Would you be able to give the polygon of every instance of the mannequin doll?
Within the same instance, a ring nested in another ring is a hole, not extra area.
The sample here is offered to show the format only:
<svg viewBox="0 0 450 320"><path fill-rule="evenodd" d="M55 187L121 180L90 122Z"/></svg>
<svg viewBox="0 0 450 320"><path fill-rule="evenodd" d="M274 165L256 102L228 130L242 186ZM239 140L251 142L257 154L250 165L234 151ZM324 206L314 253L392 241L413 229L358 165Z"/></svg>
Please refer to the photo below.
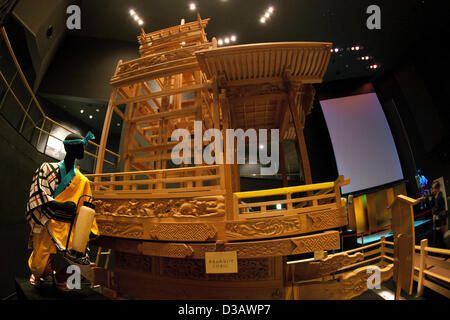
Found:
<svg viewBox="0 0 450 320"><path fill-rule="evenodd" d="M78 203L83 203L83 196L92 196L89 180L75 167L75 160L84 158L84 149L88 142L96 137L89 131L85 138L75 134L68 135L63 142L66 153L65 159L57 163L43 163L34 175L26 210L26 217L31 227L29 246L33 250L28 262L31 273L30 282L33 286L40 285L42 281L54 275L53 261L57 252L63 253L65 258L74 264L86 265L90 264L89 258L84 253L67 250L66 245L71 223L79 210ZM91 239L98 234L98 228L95 219L91 229ZM58 286L58 279L53 278ZM64 282L60 287L66 287ZM68 243L70 249L71 238Z"/></svg>

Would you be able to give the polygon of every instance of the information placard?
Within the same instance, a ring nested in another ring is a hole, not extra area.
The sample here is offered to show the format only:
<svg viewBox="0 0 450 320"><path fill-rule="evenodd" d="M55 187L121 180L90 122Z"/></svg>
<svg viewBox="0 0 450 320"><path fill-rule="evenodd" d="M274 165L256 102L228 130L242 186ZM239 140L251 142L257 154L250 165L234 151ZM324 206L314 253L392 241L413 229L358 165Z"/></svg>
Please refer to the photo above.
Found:
<svg viewBox="0 0 450 320"><path fill-rule="evenodd" d="M227 251L225 252L205 252L205 260L206 272L207 274L230 273L238 273L237 260L237 251Z"/></svg>

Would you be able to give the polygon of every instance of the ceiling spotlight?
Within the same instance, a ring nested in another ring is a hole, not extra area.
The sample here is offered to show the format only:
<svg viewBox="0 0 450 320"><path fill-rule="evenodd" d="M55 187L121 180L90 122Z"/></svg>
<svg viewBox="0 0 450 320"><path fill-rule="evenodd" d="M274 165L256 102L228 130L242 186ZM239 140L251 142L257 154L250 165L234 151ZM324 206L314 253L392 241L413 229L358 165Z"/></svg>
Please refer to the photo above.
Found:
<svg viewBox="0 0 450 320"><path fill-rule="evenodd" d="M92 119L94 117L91 115L89 115L89 118Z"/></svg>
<svg viewBox="0 0 450 320"><path fill-rule="evenodd" d="M189 8L189 9L193 11L194 10L196 9L196 4L194 3L190 3Z"/></svg>
<svg viewBox="0 0 450 320"><path fill-rule="evenodd" d="M356 50L358 51L360 48L359 46L356 46L355 49Z"/></svg>
<svg viewBox="0 0 450 320"><path fill-rule="evenodd" d="M131 16L133 16L137 13L132 9L131 8L129 12Z"/></svg>
<svg viewBox="0 0 450 320"><path fill-rule="evenodd" d="M84 113L84 110L82 109L81 108L80 113Z"/></svg>
<svg viewBox="0 0 450 320"><path fill-rule="evenodd" d="M223 45L223 40L222 39L218 39L218 45Z"/></svg>
<svg viewBox="0 0 450 320"><path fill-rule="evenodd" d="M143 20L139 20L138 23L139 25L143 25L144 21L143 23Z"/></svg>
<svg viewBox="0 0 450 320"><path fill-rule="evenodd" d="M139 17L136 15L133 16L133 17L135 21L139 20Z"/></svg>
<svg viewBox="0 0 450 320"><path fill-rule="evenodd" d="M270 16L270 13L268 12L266 12L264 16L267 18L271 17Z"/></svg>
<svg viewBox="0 0 450 320"><path fill-rule="evenodd" d="M351 50L354 51L355 49L355 47L351 47Z"/></svg>
<svg viewBox="0 0 450 320"><path fill-rule="evenodd" d="M261 17L260 20L261 23L265 23L266 22L266 18L265 17Z"/></svg>
<svg viewBox="0 0 450 320"><path fill-rule="evenodd" d="M227 36L224 40L224 41L227 45L230 41L230 40Z"/></svg>
<svg viewBox="0 0 450 320"><path fill-rule="evenodd" d="M336 48L335 47L334 52L338 52L339 50L340 49Z"/></svg>
<svg viewBox="0 0 450 320"><path fill-rule="evenodd" d="M234 35L231 36L231 41L234 42L236 41L236 36Z"/></svg>
<svg viewBox="0 0 450 320"><path fill-rule="evenodd" d="M274 9L272 6L268 8L268 11L269 13L273 13Z"/></svg>
<svg viewBox="0 0 450 320"><path fill-rule="evenodd" d="M100 110L101 109L96 109L96 112L99 112Z"/></svg>

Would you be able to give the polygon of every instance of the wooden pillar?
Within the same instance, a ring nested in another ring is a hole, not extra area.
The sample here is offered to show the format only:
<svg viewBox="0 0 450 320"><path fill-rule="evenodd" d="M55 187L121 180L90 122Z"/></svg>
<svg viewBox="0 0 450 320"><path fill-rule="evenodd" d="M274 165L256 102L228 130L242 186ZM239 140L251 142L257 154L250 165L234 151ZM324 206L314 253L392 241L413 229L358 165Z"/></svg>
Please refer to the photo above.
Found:
<svg viewBox="0 0 450 320"><path fill-rule="evenodd" d="M107 139L108 138L111 121L112 116L116 102L117 89L114 89L110 97L104 122L102 132L99 149L97 158L96 167L95 173L98 174L102 173L103 169L104 156L105 154Z"/></svg>
<svg viewBox="0 0 450 320"><path fill-rule="evenodd" d="M282 143L283 141L281 137L280 138L279 144L279 148L280 154L279 154L281 169L282 173L282 177L283 187L288 187L288 181L287 176L285 159L284 155L284 151Z"/></svg>
<svg viewBox="0 0 450 320"><path fill-rule="evenodd" d="M428 247L428 239L422 239L420 245L420 261L419 270L418 281L417 292L417 296L420 297L423 295L424 285L424 280L425 276L424 272L427 268L426 264L427 256L427 252L424 248Z"/></svg>
<svg viewBox="0 0 450 320"><path fill-rule="evenodd" d="M296 107L294 98L295 92L290 92L288 102L291 113L293 120L299 147L300 154L302 165L303 173L305 181L305 184L312 184L312 179L308 154L304 137L303 132L303 127L300 121L300 116Z"/></svg>

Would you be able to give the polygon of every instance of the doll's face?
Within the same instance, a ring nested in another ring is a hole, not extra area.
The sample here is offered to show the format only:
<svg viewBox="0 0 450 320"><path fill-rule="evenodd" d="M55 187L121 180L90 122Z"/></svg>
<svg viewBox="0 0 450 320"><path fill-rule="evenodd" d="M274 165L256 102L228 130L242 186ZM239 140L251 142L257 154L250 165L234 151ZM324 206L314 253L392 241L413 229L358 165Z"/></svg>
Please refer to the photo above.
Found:
<svg viewBox="0 0 450 320"><path fill-rule="evenodd" d="M76 159L83 159L84 155L84 145L82 144L77 144L73 145L65 145L65 148L67 155L72 156Z"/></svg>

